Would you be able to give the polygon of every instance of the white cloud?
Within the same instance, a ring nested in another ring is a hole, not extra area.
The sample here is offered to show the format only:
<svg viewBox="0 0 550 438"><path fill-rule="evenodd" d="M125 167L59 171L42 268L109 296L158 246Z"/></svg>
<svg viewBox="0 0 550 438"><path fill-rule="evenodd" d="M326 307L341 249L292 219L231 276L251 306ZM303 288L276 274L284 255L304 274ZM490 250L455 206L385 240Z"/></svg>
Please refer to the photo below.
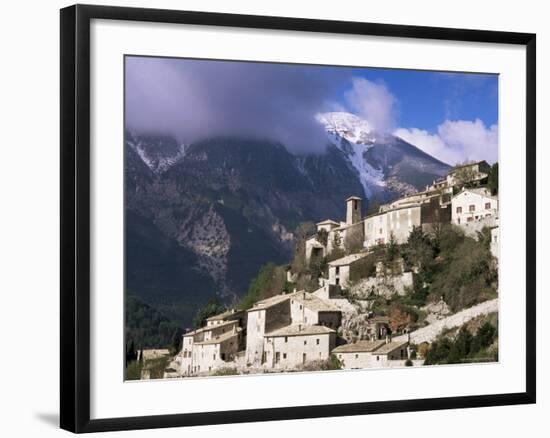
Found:
<svg viewBox="0 0 550 438"><path fill-rule="evenodd" d="M451 165L469 160L486 160L491 163L498 160L498 125L487 127L479 118L474 121L460 120L447 120L438 126L437 133L433 133L415 128L400 128L394 131L395 135L412 144L438 159Z"/></svg>
<svg viewBox="0 0 550 438"><path fill-rule="evenodd" d="M347 103L354 112L361 117L367 120L374 129L379 132L390 132L395 126L397 107L397 99L387 88L383 83L376 83L363 78L356 77L352 79L352 89L346 92L345 96Z"/></svg>

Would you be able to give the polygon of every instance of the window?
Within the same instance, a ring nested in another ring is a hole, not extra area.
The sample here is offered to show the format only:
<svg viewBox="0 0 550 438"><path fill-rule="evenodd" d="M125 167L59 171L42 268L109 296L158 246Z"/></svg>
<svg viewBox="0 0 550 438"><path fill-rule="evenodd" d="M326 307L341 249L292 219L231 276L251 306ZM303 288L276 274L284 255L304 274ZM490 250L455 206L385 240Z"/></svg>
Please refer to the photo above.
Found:
<svg viewBox="0 0 550 438"><path fill-rule="evenodd" d="M213 360L216 360L216 354L213 354Z"/></svg>
<svg viewBox="0 0 550 438"><path fill-rule="evenodd" d="M306 361L306 353L303 353L303 357L302 360L303 358L303 363L307 362Z"/></svg>
<svg viewBox="0 0 550 438"><path fill-rule="evenodd" d="M284 338L284 342L287 343L288 342L288 338L286 335Z"/></svg>
<svg viewBox="0 0 550 438"><path fill-rule="evenodd" d="M382 234L382 228L379 229L379 234Z"/></svg>
<svg viewBox="0 0 550 438"><path fill-rule="evenodd" d="M473 217L468 217L467 220L467 222L473 222L474 218L473 220Z"/></svg>
<svg viewBox="0 0 550 438"><path fill-rule="evenodd" d="M358 359L359 357L359 355L357 354L355 354L355 358Z"/></svg>
<svg viewBox="0 0 550 438"><path fill-rule="evenodd" d="M299 309L302 310L303 306L301 305L300 304Z"/></svg>
<svg viewBox="0 0 550 438"><path fill-rule="evenodd" d="M307 340L304 340L304 345L307 345Z"/></svg>
<svg viewBox="0 0 550 438"><path fill-rule="evenodd" d="M287 357L287 353L283 353L283 359L286 359Z"/></svg>
<svg viewBox="0 0 550 438"><path fill-rule="evenodd" d="M379 356L376 356L376 360L379 361Z"/></svg>
<svg viewBox="0 0 550 438"><path fill-rule="evenodd" d="M485 209L487 210L491 209L491 204L492 203L488 202L486 203L485 204Z"/></svg>
<svg viewBox="0 0 550 438"><path fill-rule="evenodd" d="M338 275L339 275L340 271L340 267L338 265L335 269L335 274Z"/></svg>
<svg viewBox="0 0 550 438"><path fill-rule="evenodd" d="M320 344L320 340L318 337L316 340L316 345L319 345Z"/></svg>
<svg viewBox="0 0 550 438"><path fill-rule="evenodd" d="M462 207L460 206L456 208L456 213L460 214L461 212L462 214Z"/></svg>
<svg viewBox="0 0 550 438"><path fill-rule="evenodd" d="M469 205L469 212L474 212L475 210L475 205Z"/></svg>
<svg viewBox="0 0 550 438"><path fill-rule="evenodd" d="M275 362L278 363L280 362L280 352L276 352L275 355Z"/></svg>
<svg viewBox="0 0 550 438"><path fill-rule="evenodd" d="M336 280L336 285L340 285L339 284L340 279L338 277Z"/></svg>

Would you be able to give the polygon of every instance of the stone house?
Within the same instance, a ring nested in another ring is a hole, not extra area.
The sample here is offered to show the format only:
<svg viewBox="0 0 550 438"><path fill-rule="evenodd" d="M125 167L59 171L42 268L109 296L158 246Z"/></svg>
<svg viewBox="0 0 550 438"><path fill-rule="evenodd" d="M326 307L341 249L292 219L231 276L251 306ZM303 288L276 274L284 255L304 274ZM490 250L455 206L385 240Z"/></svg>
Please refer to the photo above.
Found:
<svg viewBox="0 0 550 438"><path fill-rule="evenodd" d="M295 368L308 362L319 360L325 360L329 359L331 350L336 346L336 330L320 325L308 325L297 323L266 333L264 340L264 363L266 367L283 369L290 368Z"/></svg>
<svg viewBox="0 0 550 438"><path fill-rule="evenodd" d="M390 241L392 234L397 244L401 244L406 242L410 233L414 226L420 226L422 222L421 219L421 204L417 203L398 207L389 210L385 210L367 217L364 221L364 246L368 248L380 244L386 244Z"/></svg>
<svg viewBox="0 0 550 438"><path fill-rule="evenodd" d="M458 185L464 182L462 179L466 176L468 181L470 184L481 185L486 184L491 167L485 160L463 164L455 167L449 171L446 178L448 187L452 187Z"/></svg>
<svg viewBox="0 0 550 438"><path fill-rule="evenodd" d="M246 349L245 359L247 364L254 366L274 366L276 357L269 357L267 351L273 351L273 344L281 342L272 338L278 338L280 333L293 332L292 336L296 336L301 339L300 343L295 339L282 350L275 350L287 355L288 360L285 364L295 363L297 359L316 360L313 356L318 356L319 349L323 349L320 355L324 358L328 357L330 351L329 347L333 341L332 335L326 337L321 336L322 342L315 341L315 350L310 350L307 342L303 344L303 337L334 333L341 323L341 312L337 307L313 294L302 291L278 295L259 302L248 310ZM291 347L297 349L292 351L292 362L289 355Z"/></svg>
<svg viewBox="0 0 550 438"><path fill-rule="evenodd" d="M232 361L244 343L243 329L239 325L239 320L230 320L211 324L183 335L182 349L178 355L177 361L182 375L195 375L212 371L223 366Z"/></svg>
<svg viewBox="0 0 550 438"><path fill-rule="evenodd" d="M355 369L385 367L403 366L403 361L408 358L408 341L394 342L388 339L386 340L379 340L361 341L336 347L332 352L342 363L344 369Z"/></svg>
<svg viewBox="0 0 550 438"><path fill-rule="evenodd" d="M344 288L348 287L350 283L350 275L354 265L369 254L365 253L358 253L346 256L328 263L328 284L331 285L340 286Z"/></svg>
<svg viewBox="0 0 550 438"><path fill-rule="evenodd" d="M474 188L468 189L464 188L463 190L452 198L452 223L456 225L462 226L481 221L488 224L494 224L498 216L498 198L490 194L488 190L484 188Z"/></svg>

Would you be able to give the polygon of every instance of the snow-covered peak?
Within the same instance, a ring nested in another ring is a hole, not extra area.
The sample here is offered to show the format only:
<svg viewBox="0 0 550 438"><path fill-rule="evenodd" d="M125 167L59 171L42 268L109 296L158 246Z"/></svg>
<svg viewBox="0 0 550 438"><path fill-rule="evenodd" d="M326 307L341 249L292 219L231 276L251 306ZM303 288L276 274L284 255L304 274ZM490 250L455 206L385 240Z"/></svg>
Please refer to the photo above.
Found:
<svg viewBox="0 0 550 438"><path fill-rule="evenodd" d="M356 171L367 198L371 198L374 194L385 187L384 176L382 169L375 168L366 160L365 153L374 145L376 138L372 132L367 121L355 115L344 112L330 112L316 114L317 121L323 125L329 138L333 143L337 147L342 151L350 164Z"/></svg>
<svg viewBox="0 0 550 438"><path fill-rule="evenodd" d="M367 144L372 143L375 139L374 135L372 135L372 129L367 121L353 114L345 112L330 112L326 113L320 113L316 115L317 121L322 124L328 133L337 135L352 143L361 144Z"/></svg>

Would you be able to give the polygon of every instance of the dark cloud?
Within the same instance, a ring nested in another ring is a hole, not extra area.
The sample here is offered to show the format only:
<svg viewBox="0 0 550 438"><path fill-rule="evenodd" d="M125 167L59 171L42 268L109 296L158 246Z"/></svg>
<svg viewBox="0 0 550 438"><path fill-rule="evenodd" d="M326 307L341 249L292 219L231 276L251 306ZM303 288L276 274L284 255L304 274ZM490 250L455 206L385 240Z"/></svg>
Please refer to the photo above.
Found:
<svg viewBox="0 0 550 438"><path fill-rule="evenodd" d="M180 141L188 143L212 136L223 135L252 136L281 142L291 151L296 153L319 152L325 150L326 136L314 116L336 98L344 83L351 79L351 71L345 68L305 66L281 64L194 60L167 58L128 57L126 61L126 127L137 132L160 132L176 136Z"/></svg>

